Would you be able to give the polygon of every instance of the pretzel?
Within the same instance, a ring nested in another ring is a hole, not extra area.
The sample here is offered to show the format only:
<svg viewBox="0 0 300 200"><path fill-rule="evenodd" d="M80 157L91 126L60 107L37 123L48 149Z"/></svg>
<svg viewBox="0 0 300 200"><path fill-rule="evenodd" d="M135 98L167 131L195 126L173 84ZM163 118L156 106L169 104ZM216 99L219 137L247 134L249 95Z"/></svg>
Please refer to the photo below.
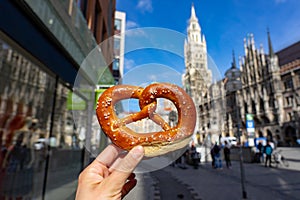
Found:
<svg viewBox="0 0 300 200"><path fill-rule="evenodd" d="M125 150L129 150L138 145L142 145L144 148L146 157L153 157L165 154L172 151L185 147L189 143L191 134L193 134L196 122L196 110L193 101L187 93L180 87L176 85L168 83L153 83L144 88L130 85L116 85L104 91L98 100L96 111L97 117L103 131L115 145ZM155 111L157 107L157 98L166 98L173 102L178 112L178 121L176 126L172 127L160 116ZM122 100L132 98L139 99L139 106L141 111L129 115L129 116L119 119L114 111L116 103ZM145 118L149 118L150 119L162 127L162 131L149 133L138 133L127 127L126 125Z"/></svg>

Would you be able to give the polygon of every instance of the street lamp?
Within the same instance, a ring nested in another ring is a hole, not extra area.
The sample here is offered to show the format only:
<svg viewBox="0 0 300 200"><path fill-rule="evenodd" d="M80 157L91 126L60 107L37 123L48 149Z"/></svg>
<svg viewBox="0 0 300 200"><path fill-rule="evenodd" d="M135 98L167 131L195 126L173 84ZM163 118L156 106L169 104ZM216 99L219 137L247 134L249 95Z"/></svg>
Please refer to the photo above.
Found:
<svg viewBox="0 0 300 200"><path fill-rule="evenodd" d="M239 108L237 91L241 89L242 89L242 83L240 79L241 77L241 71L238 69L236 67L234 55L233 53L233 60L232 67L228 70L226 71L225 75L227 78L228 79L226 84L225 87L226 91L233 93L234 97L235 95L236 109L237 131L237 135L239 140L240 148L239 155L240 165L241 177L242 195L243 199L247 199L247 194L245 186L245 176L243 164L243 154L241 142L240 123L239 112Z"/></svg>

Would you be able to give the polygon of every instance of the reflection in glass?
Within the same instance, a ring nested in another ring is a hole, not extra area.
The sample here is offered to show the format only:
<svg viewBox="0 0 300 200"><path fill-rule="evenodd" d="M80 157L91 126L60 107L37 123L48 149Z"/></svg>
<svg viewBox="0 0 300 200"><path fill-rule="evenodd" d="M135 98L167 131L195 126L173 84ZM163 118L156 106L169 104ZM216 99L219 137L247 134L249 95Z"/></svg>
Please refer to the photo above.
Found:
<svg viewBox="0 0 300 200"><path fill-rule="evenodd" d="M86 120L87 113L85 107L81 111L81 119L79 124L75 127L72 115L72 108L68 107L70 90L66 87L64 83L52 74L43 70L45 68L23 55L22 51L17 50L0 39L0 146L0 199L41 199L44 191L48 192L67 183L72 183L77 177L82 168L82 153L85 131L87 125Z"/></svg>

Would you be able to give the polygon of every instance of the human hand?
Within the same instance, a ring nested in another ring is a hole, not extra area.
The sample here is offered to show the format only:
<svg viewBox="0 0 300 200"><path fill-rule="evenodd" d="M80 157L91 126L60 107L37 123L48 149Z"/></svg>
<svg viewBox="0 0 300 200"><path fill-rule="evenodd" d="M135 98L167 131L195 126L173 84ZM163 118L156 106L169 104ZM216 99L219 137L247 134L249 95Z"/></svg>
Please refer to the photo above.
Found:
<svg viewBox="0 0 300 200"><path fill-rule="evenodd" d="M76 196L76 200L90 200L99 199L104 200L121 199L133 189L137 182L133 173L132 173L135 168L142 159L144 155L144 150L142 146L135 147L130 151L126 154L124 154L124 151L114 145L110 145L103 150L93 162L82 171L80 175L78 180L78 184Z"/></svg>

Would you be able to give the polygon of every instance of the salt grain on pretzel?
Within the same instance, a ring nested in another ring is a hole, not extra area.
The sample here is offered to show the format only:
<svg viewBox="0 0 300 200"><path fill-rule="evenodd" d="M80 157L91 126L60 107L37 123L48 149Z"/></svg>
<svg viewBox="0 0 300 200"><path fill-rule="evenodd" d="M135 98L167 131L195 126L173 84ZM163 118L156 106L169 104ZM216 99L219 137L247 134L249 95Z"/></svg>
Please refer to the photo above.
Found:
<svg viewBox="0 0 300 200"><path fill-rule="evenodd" d="M196 110L193 101L187 93L180 87L176 85L168 83L154 83L145 88L129 85L117 85L105 90L98 100L96 111L97 117L103 131L111 140L114 144L125 150L129 150L138 145L143 145L145 152L145 156L150 157L159 156L184 147L189 143L195 127L196 121ZM157 98L166 98L173 102L178 112L178 122L176 126L172 127L161 117L155 112L157 105ZM119 119L114 111L116 103L122 100L132 98L139 99L139 104L141 111L136 113L131 114L125 118ZM162 127L163 131L148 133L138 133L130 129L125 125L143 119L147 117Z"/></svg>

